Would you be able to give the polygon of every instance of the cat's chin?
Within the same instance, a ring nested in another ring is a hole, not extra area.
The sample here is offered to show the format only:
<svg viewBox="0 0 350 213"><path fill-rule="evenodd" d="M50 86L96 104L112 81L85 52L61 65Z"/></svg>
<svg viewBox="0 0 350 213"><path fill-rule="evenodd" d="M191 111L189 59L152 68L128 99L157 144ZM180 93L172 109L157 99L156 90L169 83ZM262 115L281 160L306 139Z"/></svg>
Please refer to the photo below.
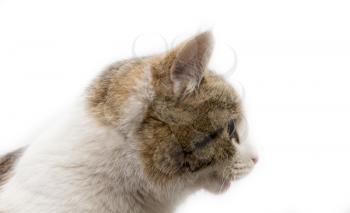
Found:
<svg viewBox="0 0 350 213"><path fill-rule="evenodd" d="M232 182L235 181L239 180L246 176L249 172L245 171L241 171L243 172L239 172L235 175L234 176L230 176L230 178L224 178L217 175L215 175L204 185L204 189L212 193L217 194L221 194L227 191L230 187Z"/></svg>
<svg viewBox="0 0 350 213"><path fill-rule="evenodd" d="M204 186L205 190L206 190L211 193L216 194L221 194L225 192L230 188L232 180L226 179L221 178L217 177L209 183L208 183Z"/></svg>

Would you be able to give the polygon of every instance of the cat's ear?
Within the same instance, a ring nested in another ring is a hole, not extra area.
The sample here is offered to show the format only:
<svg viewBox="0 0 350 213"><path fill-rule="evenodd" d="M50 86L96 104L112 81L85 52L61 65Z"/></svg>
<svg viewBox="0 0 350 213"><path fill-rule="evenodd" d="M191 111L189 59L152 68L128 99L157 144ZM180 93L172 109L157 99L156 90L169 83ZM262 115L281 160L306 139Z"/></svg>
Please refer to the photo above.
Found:
<svg viewBox="0 0 350 213"><path fill-rule="evenodd" d="M198 35L191 39L181 44L173 50L171 60L170 75L170 79L172 83L173 87L174 93L177 97L183 97L188 95L192 93L197 87L201 81L208 64L213 48L213 37L211 32L207 31Z"/></svg>

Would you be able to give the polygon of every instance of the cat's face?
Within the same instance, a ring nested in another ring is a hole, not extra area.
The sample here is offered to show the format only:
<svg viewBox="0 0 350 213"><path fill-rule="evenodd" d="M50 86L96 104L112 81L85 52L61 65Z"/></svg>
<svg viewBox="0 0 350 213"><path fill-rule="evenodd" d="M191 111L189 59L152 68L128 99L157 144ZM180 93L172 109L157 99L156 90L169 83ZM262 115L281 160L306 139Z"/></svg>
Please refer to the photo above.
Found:
<svg viewBox="0 0 350 213"><path fill-rule="evenodd" d="M246 143L244 135L245 128L241 104L238 95L230 85L222 78L207 70L206 66L211 52L211 37L210 33L204 33L185 43L162 58L158 64L153 67L153 73L155 96L142 123L138 132L142 142L140 146L141 156L145 166L146 174L156 182L165 183L180 178L194 187L203 187L213 192L221 192L227 189L231 181L241 178L250 172L258 159L249 149Z"/></svg>

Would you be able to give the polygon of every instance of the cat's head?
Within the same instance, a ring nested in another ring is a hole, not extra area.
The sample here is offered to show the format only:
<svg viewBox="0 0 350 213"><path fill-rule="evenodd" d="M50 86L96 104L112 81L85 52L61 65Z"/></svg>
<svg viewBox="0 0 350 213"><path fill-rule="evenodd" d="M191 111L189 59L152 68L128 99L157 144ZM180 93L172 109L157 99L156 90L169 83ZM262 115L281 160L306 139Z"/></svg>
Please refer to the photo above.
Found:
<svg viewBox="0 0 350 213"><path fill-rule="evenodd" d="M213 46L212 36L210 32L205 32L181 44L164 55L158 56L152 62L152 85L154 92L154 96L146 112L137 134L141 141L140 146L140 155L144 165L146 174L154 181L160 183L166 183L179 178L196 187L203 187L213 192L221 192L227 189L231 181L241 178L250 172L257 161L257 156L250 150L243 134L245 128L242 107L238 94L223 78L206 68L211 55Z"/></svg>

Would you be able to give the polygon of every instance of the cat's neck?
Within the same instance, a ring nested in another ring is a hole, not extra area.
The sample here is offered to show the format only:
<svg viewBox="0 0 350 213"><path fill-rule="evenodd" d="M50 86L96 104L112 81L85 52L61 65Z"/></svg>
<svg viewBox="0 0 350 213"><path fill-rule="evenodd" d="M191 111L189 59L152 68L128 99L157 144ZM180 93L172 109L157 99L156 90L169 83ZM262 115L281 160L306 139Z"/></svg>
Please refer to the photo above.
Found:
<svg viewBox="0 0 350 213"><path fill-rule="evenodd" d="M125 135L125 132L121 132L117 129L102 125L99 123L87 112L85 107L78 107L79 110L82 110L81 117L77 119L78 125L75 127L85 131L86 135L78 133L78 137L82 137L80 147L82 155L86 155L89 159L79 159L85 161L87 172L86 179L95 184L92 188L100 188L100 191L104 191L112 202L116 200L123 199L122 204L124 209L139 208L141 212L158 213L164 213L171 212L175 203L182 197L184 197L186 193L182 182L175 182L164 187L156 184L148 179L144 171L141 159L139 159L138 143L143 143L131 132ZM105 188L101 188L102 184ZM114 206L114 204L109 205Z"/></svg>

